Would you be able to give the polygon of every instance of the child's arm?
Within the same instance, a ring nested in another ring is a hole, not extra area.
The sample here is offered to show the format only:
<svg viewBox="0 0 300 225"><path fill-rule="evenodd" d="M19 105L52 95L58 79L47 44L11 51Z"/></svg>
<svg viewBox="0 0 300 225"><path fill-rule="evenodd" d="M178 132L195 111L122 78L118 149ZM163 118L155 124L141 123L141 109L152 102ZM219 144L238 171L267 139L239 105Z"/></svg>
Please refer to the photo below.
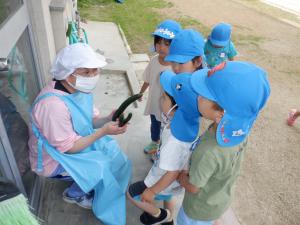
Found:
<svg viewBox="0 0 300 225"><path fill-rule="evenodd" d="M149 87L149 83L148 82L144 82L141 88L139 93L143 94L147 89ZM141 102L143 97L142 97L137 100Z"/></svg>
<svg viewBox="0 0 300 225"><path fill-rule="evenodd" d="M234 45L231 41L229 47L228 60L230 61L234 61L235 60L235 56L237 56L237 50L236 50Z"/></svg>
<svg viewBox="0 0 300 225"><path fill-rule="evenodd" d="M172 182L176 180L179 174L179 171L167 171L158 181L158 182L153 185L154 186L148 188L142 193L141 197L141 201L145 201L150 203L153 202L155 195L159 193L168 187Z"/></svg>
<svg viewBox="0 0 300 225"><path fill-rule="evenodd" d="M189 176L188 171L183 171L179 174L178 179L178 181L182 187L184 187L186 191L187 191L194 194L198 193L201 190L197 187L196 187L189 182Z"/></svg>

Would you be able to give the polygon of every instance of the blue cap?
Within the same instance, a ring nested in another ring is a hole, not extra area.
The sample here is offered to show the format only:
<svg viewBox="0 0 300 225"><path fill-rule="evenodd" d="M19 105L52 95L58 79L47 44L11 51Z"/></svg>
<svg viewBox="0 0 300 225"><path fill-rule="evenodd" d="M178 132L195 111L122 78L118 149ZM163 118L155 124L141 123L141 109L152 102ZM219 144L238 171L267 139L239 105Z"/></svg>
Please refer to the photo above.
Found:
<svg viewBox="0 0 300 225"><path fill-rule="evenodd" d="M165 61L168 61L180 63L186 63L189 61L191 61L194 57L199 56L203 56L204 54L204 40L201 34L198 32L194 30L190 29L186 29L184 30L183 30L173 39L169 48L169 55L166 56Z"/></svg>
<svg viewBox="0 0 300 225"><path fill-rule="evenodd" d="M164 71L160 77L160 82L163 90L173 97L178 107L171 121L171 131L174 137L181 141L187 142L191 142L195 140L198 134L199 130L199 122L200 114L196 103L198 95L192 89L190 80L191 78L191 73L184 73L177 75L171 71Z"/></svg>
<svg viewBox="0 0 300 225"><path fill-rule="evenodd" d="M151 34L154 35L167 39L171 39L170 40L175 38L176 34L180 32L181 30L181 25L175 21L173 20L165 20L157 26L156 30Z"/></svg>
<svg viewBox="0 0 300 225"><path fill-rule="evenodd" d="M266 72L261 68L253 64L246 62L231 61L229 62L223 63L211 70L204 69L196 71L192 76L191 81L191 85L193 89L197 94L215 102L225 110L224 115L218 126L216 135L217 141L220 146L228 147L240 144L248 135L252 126L258 115L258 114L265 104L270 94L270 86L266 76Z"/></svg>
<svg viewBox="0 0 300 225"><path fill-rule="evenodd" d="M232 27L231 26L230 24L224 23L220 23L215 26L214 27L212 31L210 36L209 37L210 42L214 45L221 46L226 46L230 40Z"/></svg>

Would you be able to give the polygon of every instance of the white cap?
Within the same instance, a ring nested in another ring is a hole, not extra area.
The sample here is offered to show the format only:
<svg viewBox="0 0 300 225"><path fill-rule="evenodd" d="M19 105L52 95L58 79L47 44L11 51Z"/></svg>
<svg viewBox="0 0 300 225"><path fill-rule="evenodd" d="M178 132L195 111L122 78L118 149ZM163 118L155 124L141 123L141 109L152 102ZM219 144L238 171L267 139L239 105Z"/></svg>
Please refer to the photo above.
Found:
<svg viewBox="0 0 300 225"><path fill-rule="evenodd" d="M74 43L76 44L69 45L61 50L58 53L50 71L54 78L58 80L63 80L73 73L76 69L81 68L103 68L106 64L105 57L95 52L88 44L82 43Z"/></svg>

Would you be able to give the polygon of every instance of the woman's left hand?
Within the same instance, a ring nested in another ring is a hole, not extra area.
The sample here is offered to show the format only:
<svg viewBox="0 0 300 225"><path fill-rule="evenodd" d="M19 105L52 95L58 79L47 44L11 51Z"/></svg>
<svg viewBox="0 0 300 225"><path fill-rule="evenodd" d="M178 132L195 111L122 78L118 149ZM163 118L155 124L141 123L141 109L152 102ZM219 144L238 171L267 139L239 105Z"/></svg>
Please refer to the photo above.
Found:
<svg viewBox="0 0 300 225"><path fill-rule="evenodd" d="M118 121L114 122L115 121L111 121L107 123L101 128L103 130L105 135L116 135L121 134L126 132L127 128L127 124L123 125L125 126L119 127L119 123Z"/></svg>

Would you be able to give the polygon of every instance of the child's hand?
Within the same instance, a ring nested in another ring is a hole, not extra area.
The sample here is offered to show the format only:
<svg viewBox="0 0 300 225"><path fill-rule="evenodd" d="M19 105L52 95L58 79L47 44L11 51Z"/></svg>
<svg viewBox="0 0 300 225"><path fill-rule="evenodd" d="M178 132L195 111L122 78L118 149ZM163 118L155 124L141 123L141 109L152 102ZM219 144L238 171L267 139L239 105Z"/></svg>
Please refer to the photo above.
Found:
<svg viewBox="0 0 300 225"><path fill-rule="evenodd" d="M185 187L188 182L189 178L188 171L185 170L181 172L178 177L177 180L181 186Z"/></svg>
<svg viewBox="0 0 300 225"><path fill-rule="evenodd" d="M142 102L143 100L143 96L142 96L136 101Z"/></svg>
<svg viewBox="0 0 300 225"><path fill-rule="evenodd" d="M104 133L107 135L114 135L121 134L125 132L126 132L127 128L127 124L123 125L125 126L119 127L119 122L118 120L115 122L112 121L105 124L102 129L104 129Z"/></svg>
<svg viewBox="0 0 300 225"><path fill-rule="evenodd" d="M148 188L142 193L141 197L141 201L143 202L147 202L153 204L154 199L155 195L155 193L149 188Z"/></svg>

